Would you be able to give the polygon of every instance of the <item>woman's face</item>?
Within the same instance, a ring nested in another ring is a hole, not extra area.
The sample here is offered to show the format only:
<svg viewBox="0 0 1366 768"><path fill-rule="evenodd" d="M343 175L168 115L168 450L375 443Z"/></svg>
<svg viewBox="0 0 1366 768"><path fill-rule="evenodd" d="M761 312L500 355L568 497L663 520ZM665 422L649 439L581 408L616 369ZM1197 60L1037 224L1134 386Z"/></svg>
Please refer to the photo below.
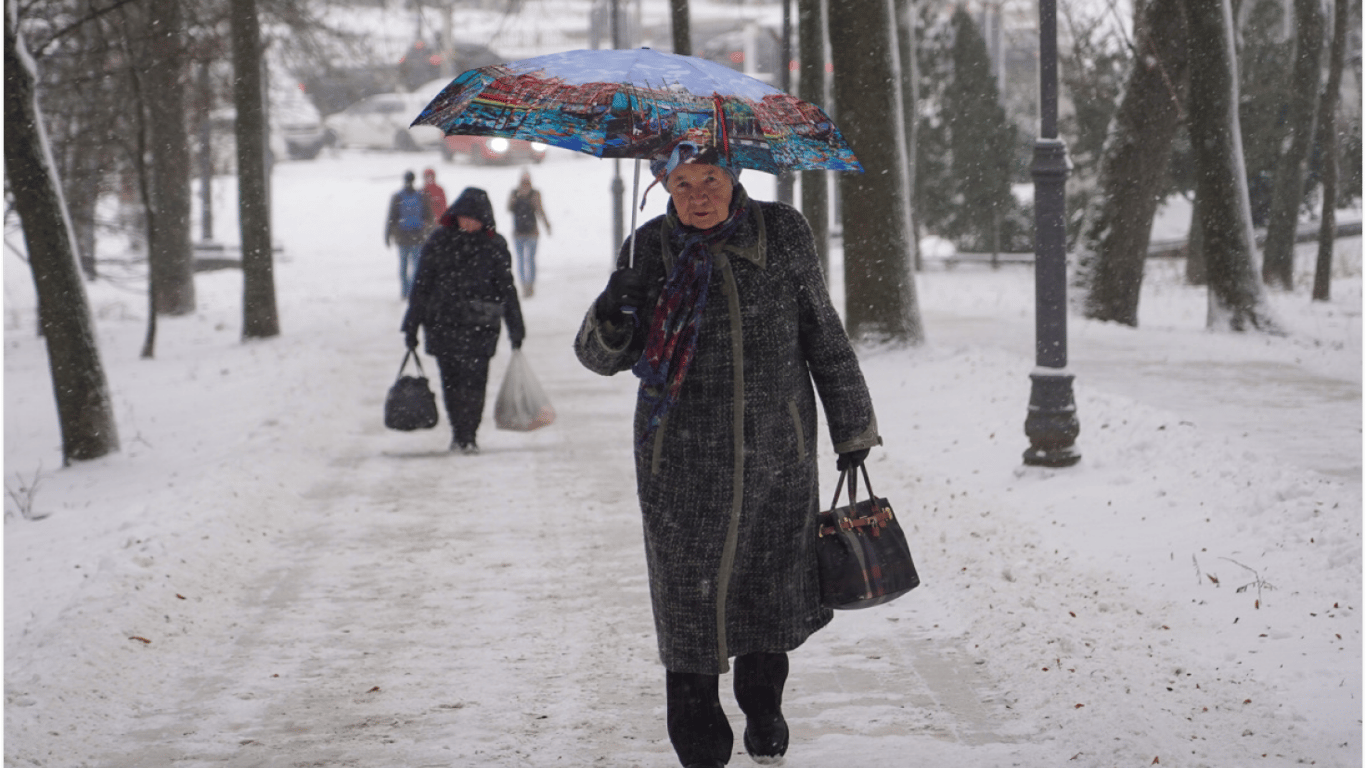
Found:
<svg viewBox="0 0 1366 768"><path fill-rule="evenodd" d="M668 177L667 186L682 224L705 230L710 229L726 220L733 193L732 179L728 172L718 166L702 164L681 164Z"/></svg>
<svg viewBox="0 0 1366 768"><path fill-rule="evenodd" d="M459 229L463 232L479 232L483 227L482 223L476 218L465 216L457 216Z"/></svg>

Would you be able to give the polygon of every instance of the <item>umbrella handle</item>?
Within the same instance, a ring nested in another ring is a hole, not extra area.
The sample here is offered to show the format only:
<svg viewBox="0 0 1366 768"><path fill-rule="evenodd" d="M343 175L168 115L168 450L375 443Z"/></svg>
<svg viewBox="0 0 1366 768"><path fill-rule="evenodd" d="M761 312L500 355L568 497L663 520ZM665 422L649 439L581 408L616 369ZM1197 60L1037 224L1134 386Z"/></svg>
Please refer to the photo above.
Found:
<svg viewBox="0 0 1366 768"><path fill-rule="evenodd" d="M631 208L632 215L631 219L630 240L630 245L628 261L628 266L633 268L636 236L637 218L638 209L636 201L639 193L639 188L641 160L636 157L634 167L633 192Z"/></svg>

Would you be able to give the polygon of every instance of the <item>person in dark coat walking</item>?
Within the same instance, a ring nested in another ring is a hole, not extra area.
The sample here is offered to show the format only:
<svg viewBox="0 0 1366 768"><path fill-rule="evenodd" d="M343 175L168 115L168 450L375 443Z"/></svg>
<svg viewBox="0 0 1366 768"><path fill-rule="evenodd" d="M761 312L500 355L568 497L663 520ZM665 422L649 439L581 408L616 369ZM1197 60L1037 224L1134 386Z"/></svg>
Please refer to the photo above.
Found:
<svg viewBox="0 0 1366 768"><path fill-rule="evenodd" d="M605 376L631 369L641 380L634 420L636 474L659 653L665 669L668 734L683 766L716 768L729 760L734 737L719 700L719 677L733 656L735 700L746 716L744 747L758 762L777 762L788 748L788 728L780 707L791 652L831 620L833 612L821 605L815 548L819 495L816 458L817 392L821 400L840 468L859 465L880 440L870 396L854 351L829 298L809 227L799 211L782 203L752 201L713 147L684 141L651 165L671 196L666 212L635 231L634 267L628 266L629 241L621 247L617 269L583 320L574 347L583 366Z"/></svg>
<svg viewBox="0 0 1366 768"><path fill-rule="evenodd" d="M436 358L440 371L443 396L453 436L450 450L477 455L476 433L482 419L490 359L495 353L502 323L506 323L512 348L519 349L525 337L525 328L511 270L511 258L505 239L497 233L492 206L484 189L466 188L444 213L424 246L406 314L401 326L409 348L417 348L419 328L425 328L426 352Z"/></svg>
<svg viewBox="0 0 1366 768"><path fill-rule="evenodd" d="M414 187L415 176L411 170L404 173L404 187L392 196L387 215L384 241L386 246L396 242L399 250L399 268L401 297L406 300L410 294L414 277L418 267L422 245L435 218L425 195Z"/></svg>

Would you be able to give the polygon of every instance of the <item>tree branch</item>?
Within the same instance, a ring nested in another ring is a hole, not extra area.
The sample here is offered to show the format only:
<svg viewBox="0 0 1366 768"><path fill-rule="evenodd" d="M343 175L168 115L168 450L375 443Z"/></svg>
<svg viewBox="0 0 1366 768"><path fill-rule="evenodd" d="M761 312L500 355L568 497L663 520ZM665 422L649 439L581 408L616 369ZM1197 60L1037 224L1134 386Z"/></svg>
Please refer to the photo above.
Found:
<svg viewBox="0 0 1366 768"><path fill-rule="evenodd" d="M80 18L55 32L46 42L29 51L34 61L41 60L49 48L64 37L72 33L86 23L97 20L104 15L120 8L125 5L140 1L138 0L116 0L111 6L101 9L93 9L85 16Z"/></svg>

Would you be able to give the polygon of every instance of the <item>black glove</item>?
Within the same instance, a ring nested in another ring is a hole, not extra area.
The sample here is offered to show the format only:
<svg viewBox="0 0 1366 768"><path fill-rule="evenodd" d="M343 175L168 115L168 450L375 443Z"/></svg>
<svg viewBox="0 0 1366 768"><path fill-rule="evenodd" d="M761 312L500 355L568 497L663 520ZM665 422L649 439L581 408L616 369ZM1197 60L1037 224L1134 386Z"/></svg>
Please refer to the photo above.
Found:
<svg viewBox="0 0 1366 768"><path fill-rule="evenodd" d="M408 349L413 350L417 349L418 345L418 336L416 332L409 332L405 334L405 342Z"/></svg>
<svg viewBox="0 0 1366 768"><path fill-rule="evenodd" d="M846 470L859 468L863 464L870 452L870 448L864 448L839 454L837 460L837 470L842 472Z"/></svg>
<svg viewBox="0 0 1366 768"><path fill-rule="evenodd" d="M623 307L640 308L647 299L646 283L638 272L630 268L622 268L612 273L607 287L595 302L595 314L599 320L615 322L620 321Z"/></svg>
<svg viewBox="0 0 1366 768"><path fill-rule="evenodd" d="M511 348L514 350L519 350L522 345L522 339L512 339L511 342Z"/></svg>

